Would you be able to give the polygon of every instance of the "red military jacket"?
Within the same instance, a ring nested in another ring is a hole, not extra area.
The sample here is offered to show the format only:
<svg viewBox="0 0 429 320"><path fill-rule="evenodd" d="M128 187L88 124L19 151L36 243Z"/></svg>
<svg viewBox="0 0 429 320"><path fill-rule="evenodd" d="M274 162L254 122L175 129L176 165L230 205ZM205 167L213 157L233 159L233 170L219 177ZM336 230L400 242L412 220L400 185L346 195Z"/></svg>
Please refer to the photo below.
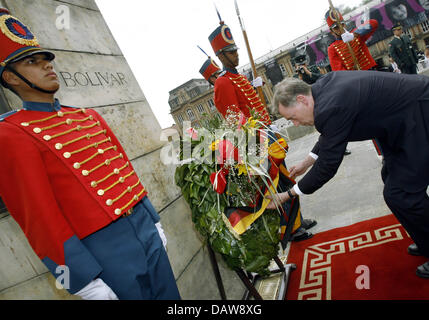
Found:
<svg viewBox="0 0 429 320"><path fill-rule="evenodd" d="M108 225L130 209L145 196L146 192L121 145L102 117L96 111L89 109L78 109L58 105L57 110L53 112L21 110L0 121L0 196L4 201L10 213L21 227L34 251L44 262L48 259L58 265L69 264L71 257L65 257L65 243L72 238L81 239Z"/></svg>
<svg viewBox="0 0 429 320"><path fill-rule="evenodd" d="M350 33L355 33L359 35L356 37L349 43L352 48L361 70L367 70L377 65L376 62L371 55L367 46L365 43L373 34L376 30L378 26L377 20L371 19L357 29L355 29ZM340 37L340 39L333 42L328 48L328 55L332 71L349 70L354 70L354 61L347 44L343 42Z"/></svg>
<svg viewBox="0 0 429 320"><path fill-rule="evenodd" d="M250 110L254 110L259 116L260 120L267 125L271 124L271 120L267 111L256 91L245 76L237 73L236 70L224 70L216 80L214 88L214 100L216 108L226 120L230 115L236 117L242 114L248 119L251 115Z"/></svg>

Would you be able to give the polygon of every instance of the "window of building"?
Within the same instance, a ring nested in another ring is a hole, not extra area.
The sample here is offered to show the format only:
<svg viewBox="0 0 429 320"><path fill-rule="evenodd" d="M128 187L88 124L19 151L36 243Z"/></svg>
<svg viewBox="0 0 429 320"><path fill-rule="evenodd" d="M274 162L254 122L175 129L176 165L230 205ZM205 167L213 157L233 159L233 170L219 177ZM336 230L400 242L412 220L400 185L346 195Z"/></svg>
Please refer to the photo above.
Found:
<svg viewBox="0 0 429 320"><path fill-rule="evenodd" d="M422 21L421 25L423 32L428 32L429 30L429 21L427 20L423 22Z"/></svg>
<svg viewBox="0 0 429 320"><path fill-rule="evenodd" d="M204 108L202 104L198 104L200 105L197 105L197 108L198 110L201 114L205 112Z"/></svg>
<svg viewBox="0 0 429 320"><path fill-rule="evenodd" d="M192 110L191 109L187 109L187 111L186 111L188 115L188 116L191 121L195 119L195 116Z"/></svg>
<svg viewBox="0 0 429 320"><path fill-rule="evenodd" d="M190 98L193 98L197 96L198 95L198 91L195 87L194 89L192 89L189 93Z"/></svg>
<svg viewBox="0 0 429 320"><path fill-rule="evenodd" d="M182 94L178 96L178 100L179 104L185 103L187 100L186 96Z"/></svg>
<svg viewBox="0 0 429 320"><path fill-rule="evenodd" d="M178 107L179 106L179 102L178 98L173 98L175 99L170 100L170 102L169 102L172 109L174 109Z"/></svg>
<svg viewBox="0 0 429 320"><path fill-rule="evenodd" d="M208 103L210 110L216 110L215 103L214 105L213 99L210 99L209 101L208 99Z"/></svg>
<svg viewBox="0 0 429 320"><path fill-rule="evenodd" d="M182 113L181 115L180 113L177 117L177 119L180 125L182 125L184 120L183 117Z"/></svg>
<svg viewBox="0 0 429 320"><path fill-rule="evenodd" d="M287 71L284 65L285 64L279 64L279 66L281 70L283 76L287 76Z"/></svg>

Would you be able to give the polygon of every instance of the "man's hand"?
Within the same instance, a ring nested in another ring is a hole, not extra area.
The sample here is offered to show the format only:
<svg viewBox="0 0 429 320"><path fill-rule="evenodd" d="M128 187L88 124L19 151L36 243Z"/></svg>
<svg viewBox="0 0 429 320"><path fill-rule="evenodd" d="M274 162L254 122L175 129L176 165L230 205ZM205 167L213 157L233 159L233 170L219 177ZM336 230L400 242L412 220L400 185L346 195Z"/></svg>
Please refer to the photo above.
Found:
<svg viewBox="0 0 429 320"><path fill-rule="evenodd" d="M269 195L264 197L267 199L273 200L267 205L266 209L275 209L279 206L291 198L289 196L286 191L282 193L278 193L273 196L272 196ZM277 206L276 205L277 203Z"/></svg>
<svg viewBox="0 0 429 320"><path fill-rule="evenodd" d="M295 166L291 166L289 170L291 179L292 178L294 178L303 174L307 171L308 168L304 162L301 162L301 163Z"/></svg>
<svg viewBox="0 0 429 320"><path fill-rule="evenodd" d="M313 165L316 160L312 157L311 156L307 156L302 162L297 165L293 166L291 166L289 170L291 179L301 175L305 173L309 167Z"/></svg>

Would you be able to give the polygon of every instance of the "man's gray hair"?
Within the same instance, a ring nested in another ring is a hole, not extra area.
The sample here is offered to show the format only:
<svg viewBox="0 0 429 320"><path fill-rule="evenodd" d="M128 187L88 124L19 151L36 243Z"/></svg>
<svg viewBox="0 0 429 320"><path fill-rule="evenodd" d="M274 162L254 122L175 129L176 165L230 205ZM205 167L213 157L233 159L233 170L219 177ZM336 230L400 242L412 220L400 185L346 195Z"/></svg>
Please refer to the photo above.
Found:
<svg viewBox="0 0 429 320"><path fill-rule="evenodd" d="M272 103L270 107L271 114L279 114L279 104L281 104L285 107L291 106L295 104L297 95L307 95L311 94L311 86L300 79L290 77L286 78L274 87L274 94Z"/></svg>

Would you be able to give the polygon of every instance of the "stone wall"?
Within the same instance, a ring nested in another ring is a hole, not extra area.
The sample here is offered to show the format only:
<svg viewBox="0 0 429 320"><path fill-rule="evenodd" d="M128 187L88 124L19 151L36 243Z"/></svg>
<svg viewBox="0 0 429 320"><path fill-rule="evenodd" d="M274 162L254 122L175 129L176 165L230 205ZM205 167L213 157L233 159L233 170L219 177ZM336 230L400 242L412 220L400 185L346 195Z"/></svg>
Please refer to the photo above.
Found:
<svg viewBox="0 0 429 320"><path fill-rule="evenodd" d="M174 182L174 166L164 166L160 161L160 153L164 143L160 140L161 128L121 51L109 30L94 0L35 0L0 0L0 5L9 9L12 14L27 24L38 39L41 46L53 51L57 57L54 64L61 81L61 89L57 96L63 104L84 107L93 107L102 115L119 138L141 179L148 190L150 199L160 214L162 223L168 240L168 253L182 298L187 299L216 299L220 298L206 248L192 225L189 208ZM0 218L0 299L75 299L65 291L56 288L54 279L32 250L19 227L8 213L1 213ZM222 261L218 259L228 299L240 299L245 289L235 273L227 269ZM70 29L58 30L55 24L57 17L56 10L59 6L67 6L70 13ZM22 103L8 90L4 90L5 99L0 99L3 109L19 109Z"/></svg>

